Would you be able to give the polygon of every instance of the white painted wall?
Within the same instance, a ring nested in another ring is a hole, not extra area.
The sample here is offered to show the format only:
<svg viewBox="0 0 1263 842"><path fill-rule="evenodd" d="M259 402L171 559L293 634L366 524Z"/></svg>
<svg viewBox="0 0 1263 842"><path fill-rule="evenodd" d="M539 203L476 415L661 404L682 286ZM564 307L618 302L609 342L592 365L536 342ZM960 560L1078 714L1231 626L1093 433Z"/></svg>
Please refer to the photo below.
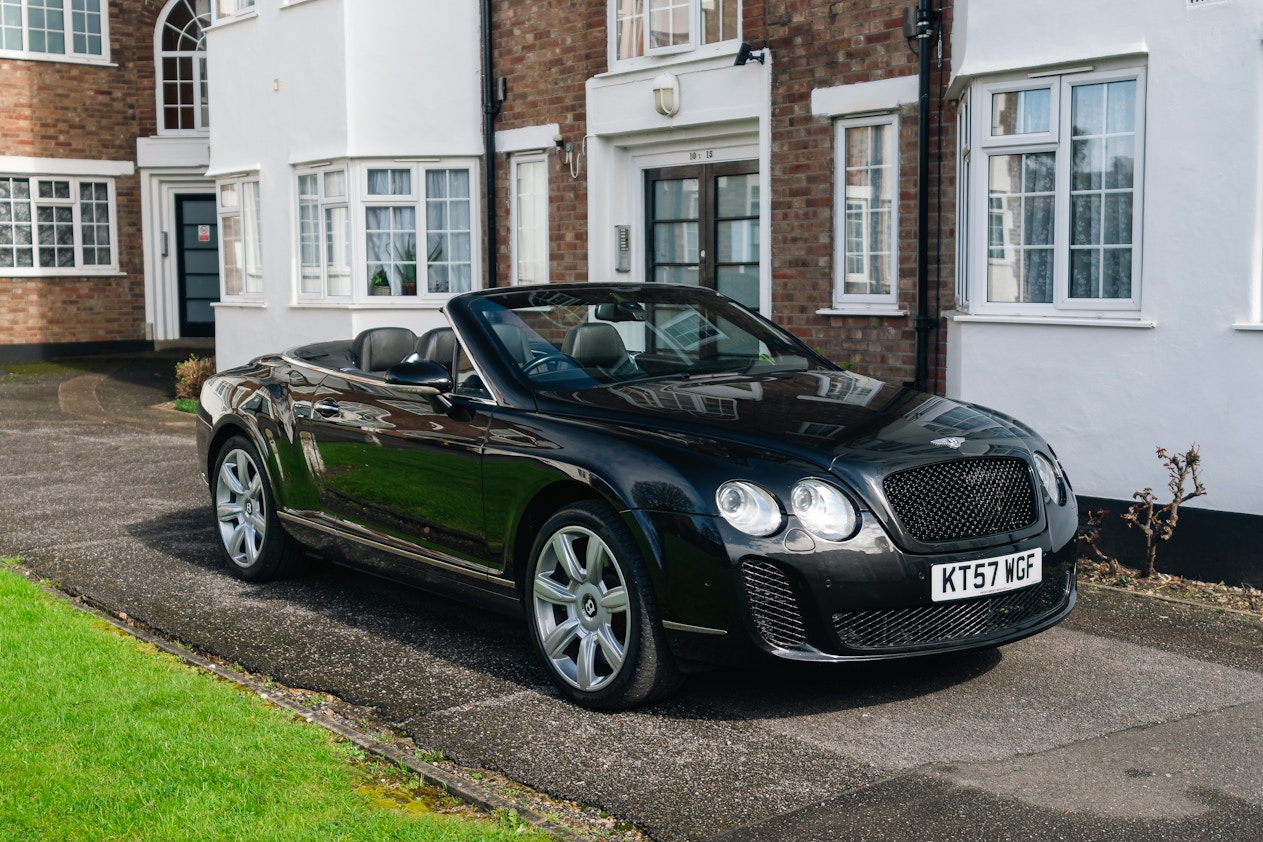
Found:
<svg viewBox="0 0 1263 842"><path fill-rule="evenodd" d="M399 323L420 332L441 322L436 306L391 298L348 305L299 303L297 297L297 202L294 166L332 160L371 158L418 159L482 155L479 4L438 0L314 0L282 6L280 0L259 0L252 15L214 25L208 32L211 122L209 175L258 172L262 223L263 298L219 304L216 311L216 355L221 368L241 363L255 356L306 342L348 337L367 327ZM482 188L475 183L472 195L481 196Z"/></svg>
<svg viewBox="0 0 1263 842"><path fill-rule="evenodd" d="M1263 515L1263 314L1260 304L1263 239L1263 0L1209 0L1191 5L1185 0L1023 0L958 0L953 42L957 66L952 90L964 90L976 75L1055 65L1070 66L1115 56L1148 56L1140 323L1151 327L1107 327L1021 323L975 316L948 321L948 394L1004 410L1035 425L1056 448L1079 494L1124 499L1147 485L1165 494L1166 473L1153 453L1158 445L1180 452L1196 441L1201 445L1204 480L1210 493L1194 506Z"/></svg>

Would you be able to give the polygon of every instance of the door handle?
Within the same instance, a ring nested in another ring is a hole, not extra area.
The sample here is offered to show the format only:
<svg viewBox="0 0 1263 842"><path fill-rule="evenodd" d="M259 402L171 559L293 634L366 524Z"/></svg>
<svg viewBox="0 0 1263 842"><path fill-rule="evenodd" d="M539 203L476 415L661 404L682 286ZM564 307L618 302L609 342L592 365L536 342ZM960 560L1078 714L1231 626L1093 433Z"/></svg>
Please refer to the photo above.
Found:
<svg viewBox="0 0 1263 842"><path fill-rule="evenodd" d="M325 400L317 403L314 406L315 411L320 415L327 418L334 416L340 413L340 408L337 402Z"/></svg>

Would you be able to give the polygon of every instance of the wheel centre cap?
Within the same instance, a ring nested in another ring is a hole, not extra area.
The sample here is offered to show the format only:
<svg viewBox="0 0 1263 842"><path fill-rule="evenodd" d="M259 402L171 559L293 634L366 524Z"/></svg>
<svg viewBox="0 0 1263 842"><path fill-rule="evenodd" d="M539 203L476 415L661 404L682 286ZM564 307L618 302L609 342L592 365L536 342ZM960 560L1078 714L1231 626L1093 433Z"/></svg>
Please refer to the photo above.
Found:
<svg viewBox="0 0 1263 842"><path fill-rule="evenodd" d="M582 611L586 618L591 619L595 618L597 614L597 602L591 594L585 596L582 602Z"/></svg>

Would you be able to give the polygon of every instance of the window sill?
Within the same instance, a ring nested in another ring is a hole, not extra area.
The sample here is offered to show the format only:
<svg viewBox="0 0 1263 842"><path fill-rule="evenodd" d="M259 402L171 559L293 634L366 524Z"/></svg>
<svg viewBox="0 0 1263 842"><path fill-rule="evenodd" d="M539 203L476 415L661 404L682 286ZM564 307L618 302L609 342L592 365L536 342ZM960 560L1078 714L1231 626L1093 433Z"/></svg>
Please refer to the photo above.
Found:
<svg viewBox="0 0 1263 842"><path fill-rule="evenodd" d="M267 309L267 302L257 299L222 299L219 301L211 304L212 308L258 309L260 310Z"/></svg>
<svg viewBox="0 0 1263 842"><path fill-rule="evenodd" d="M66 279L127 277L127 273L116 268L100 269L82 267L73 269L31 268L0 267L0 277L16 279L30 279L54 281L58 281Z"/></svg>
<svg viewBox="0 0 1263 842"><path fill-rule="evenodd" d="M1236 331L1251 332L1263 332L1263 323L1255 322L1239 322L1232 325L1232 329Z"/></svg>
<svg viewBox="0 0 1263 842"><path fill-rule="evenodd" d="M7 60L33 61L42 62L67 63L107 68L117 68L120 66L108 57L103 57L72 55L57 53L34 53L15 51L0 51L0 59Z"/></svg>
<svg viewBox="0 0 1263 842"><path fill-rule="evenodd" d="M447 303L447 299L413 299L405 301L390 301L392 297L381 296L385 301L370 300L360 301L338 301L300 300L290 303L289 310L388 310L401 309L424 310L439 310Z"/></svg>
<svg viewBox="0 0 1263 842"><path fill-rule="evenodd" d="M893 307L866 307L854 306L850 307L843 306L837 307L820 309L816 311L816 315L833 316L869 316L887 318L905 317L909 315L909 311Z"/></svg>
<svg viewBox="0 0 1263 842"><path fill-rule="evenodd" d="M956 311L947 311L942 315L950 321L961 323L1020 324L1056 326L1140 329L1156 329L1157 323L1151 320L1093 317L1007 315L997 314L973 314Z"/></svg>

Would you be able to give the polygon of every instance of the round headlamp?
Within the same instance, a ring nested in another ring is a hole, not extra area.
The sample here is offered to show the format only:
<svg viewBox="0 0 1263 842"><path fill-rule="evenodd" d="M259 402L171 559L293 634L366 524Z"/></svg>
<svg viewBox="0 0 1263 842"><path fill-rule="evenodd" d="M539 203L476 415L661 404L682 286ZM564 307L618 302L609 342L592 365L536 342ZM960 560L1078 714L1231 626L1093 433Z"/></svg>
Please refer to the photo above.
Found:
<svg viewBox="0 0 1263 842"><path fill-rule="evenodd" d="M729 481L720 486L715 494L719 513L731 525L744 533L757 537L765 537L773 534L782 527L783 515L775 497L768 491L754 484L743 481Z"/></svg>
<svg viewBox="0 0 1263 842"><path fill-rule="evenodd" d="M853 536L858 520L858 513L848 497L832 485L817 479L804 479L796 484L791 494L791 507L794 514L808 531L820 538L832 541L842 541Z"/></svg>
<svg viewBox="0 0 1263 842"><path fill-rule="evenodd" d="M1034 456L1034 462L1046 499L1050 502L1061 506L1064 502L1064 494L1059 471L1055 464L1043 454L1036 452Z"/></svg>

